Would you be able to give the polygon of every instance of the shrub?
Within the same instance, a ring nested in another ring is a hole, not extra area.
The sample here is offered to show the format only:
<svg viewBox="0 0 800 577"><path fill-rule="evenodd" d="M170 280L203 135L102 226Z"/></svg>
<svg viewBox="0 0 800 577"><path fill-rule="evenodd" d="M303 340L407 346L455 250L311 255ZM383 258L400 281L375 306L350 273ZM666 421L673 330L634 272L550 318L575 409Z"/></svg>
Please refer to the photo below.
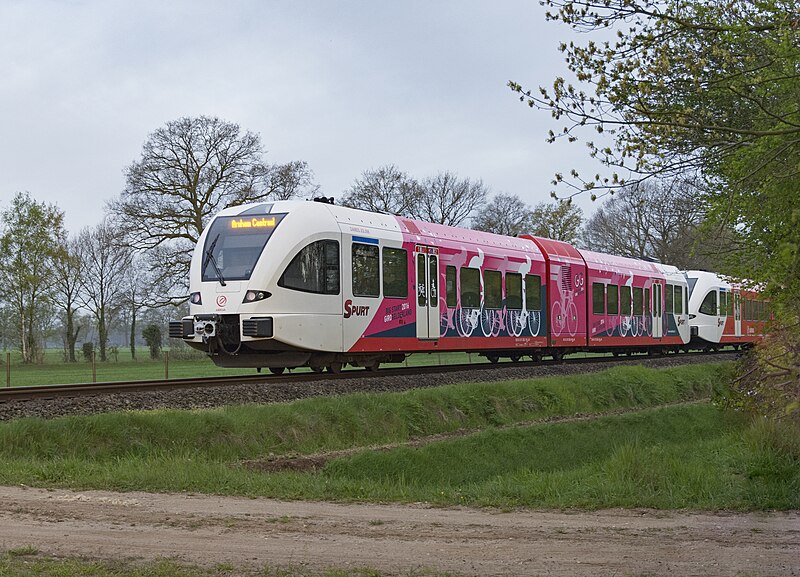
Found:
<svg viewBox="0 0 800 577"><path fill-rule="evenodd" d="M87 362L91 361L94 350L94 342L84 342L82 345L82 353L83 357Z"/></svg>
<svg viewBox="0 0 800 577"><path fill-rule="evenodd" d="M763 342L746 353L738 365L739 376L732 383L730 402L734 407L746 410L758 415L781 419L788 419L800 425L800 330L800 323L796 322L794 324L775 327Z"/></svg>
<svg viewBox="0 0 800 577"><path fill-rule="evenodd" d="M162 335L161 330L157 324L149 324L142 330L142 336L149 347L151 359L156 359L160 357L162 344Z"/></svg>

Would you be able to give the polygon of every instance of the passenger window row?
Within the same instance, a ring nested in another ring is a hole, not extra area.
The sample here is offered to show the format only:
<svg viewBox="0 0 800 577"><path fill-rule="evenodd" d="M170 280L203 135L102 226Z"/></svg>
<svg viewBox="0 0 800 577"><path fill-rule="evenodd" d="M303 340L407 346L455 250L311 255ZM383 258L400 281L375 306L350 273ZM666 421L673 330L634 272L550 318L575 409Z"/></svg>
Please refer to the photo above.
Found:
<svg viewBox="0 0 800 577"><path fill-rule="evenodd" d="M597 315L615 315L632 316L650 315L651 307L650 288L624 286L594 282L592 286L592 314ZM688 298L686 287L679 285L666 284L664 289L666 304L664 313L686 314Z"/></svg>
<svg viewBox="0 0 800 577"><path fill-rule="evenodd" d="M525 310L541 310L541 277L537 275L524 275L510 272L505 274L505 305L507 309L516 310L523 310L523 292ZM460 272L461 283L460 290L461 308L481 308L480 289L481 272L478 268L461 267ZM499 271L487 270L483 272L484 288L484 298L483 307L487 309L500 309L503 305L503 290L502 286L503 274ZM457 269L453 266L447 266L445 271L446 277L446 303L448 308L455 308L457 304ZM525 288L523 291L523 279Z"/></svg>
<svg viewBox="0 0 800 577"><path fill-rule="evenodd" d="M752 299L745 299L744 304L744 318L748 321L765 321L770 320L772 313L769 302Z"/></svg>
<svg viewBox="0 0 800 577"><path fill-rule="evenodd" d="M378 245L354 242L352 246L352 291L354 296L365 297L380 297L382 286L384 298L407 299L409 282L408 255L406 249L386 247L381 249ZM294 257L278 281L279 286L305 292L320 294L339 294L340 265L339 260L339 243L334 240L320 240L307 245ZM525 310L542 310L541 279L540 275L505 273L505 296L503 289L503 272L486 270L483 274L483 308L502 309L504 295L506 308L516 310ZM445 295L447 308L455 308L458 302L457 275L460 271L460 299L462 308L481 308L481 270L476 268L447 266L445 270Z"/></svg>

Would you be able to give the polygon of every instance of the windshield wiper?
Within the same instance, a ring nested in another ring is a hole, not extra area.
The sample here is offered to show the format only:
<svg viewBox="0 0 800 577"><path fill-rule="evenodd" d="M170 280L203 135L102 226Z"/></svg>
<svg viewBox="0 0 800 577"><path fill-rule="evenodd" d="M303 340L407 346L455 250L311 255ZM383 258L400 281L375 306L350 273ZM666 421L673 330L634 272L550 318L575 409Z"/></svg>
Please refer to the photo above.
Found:
<svg viewBox="0 0 800 577"><path fill-rule="evenodd" d="M226 283L216 260L213 254L213 251L220 236L218 233L205 253L206 257L201 268L201 279L204 274L209 262L213 265L216 274L219 281L222 286L226 286Z"/></svg>

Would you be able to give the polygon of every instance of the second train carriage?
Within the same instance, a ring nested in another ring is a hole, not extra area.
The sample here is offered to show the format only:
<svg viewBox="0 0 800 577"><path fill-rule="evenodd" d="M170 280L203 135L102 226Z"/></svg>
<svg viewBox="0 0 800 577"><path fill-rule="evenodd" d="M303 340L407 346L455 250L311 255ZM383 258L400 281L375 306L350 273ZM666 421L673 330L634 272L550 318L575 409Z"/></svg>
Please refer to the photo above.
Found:
<svg viewBox="0 0 800 577"><path fill-rule="evenodd" d="M749 346L761 339L766 331L771 315L768 302L763 299L757 290L730 281L715 273L704 271L690 270L685 273L690 290L690 319L692 344L700 348L715 348L728 345L738 348Z"/></svg>
<svg viewBox="0 0 800 577"><path fill-rule="evenodd" d="M190 267L190 315L170 324L170 334L205 352L220 366L285 368L300 366L337 371L346 363L373 368L382 362L401 361L408 352L475 351L490 358L552 355L556 357L579 350L635 352L676 350L690 342L688 279L674 267L580 250L566 243L528 236L513 238L315 202L283 201L228 208L215 217L201 236Z"/></svg>

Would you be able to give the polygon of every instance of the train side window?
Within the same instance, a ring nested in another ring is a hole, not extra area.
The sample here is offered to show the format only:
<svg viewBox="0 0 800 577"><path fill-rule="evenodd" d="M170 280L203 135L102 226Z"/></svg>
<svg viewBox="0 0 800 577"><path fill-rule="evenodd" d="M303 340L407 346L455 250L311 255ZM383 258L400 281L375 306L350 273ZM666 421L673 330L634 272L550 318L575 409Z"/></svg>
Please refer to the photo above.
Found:
<svg viewBox="0 0 800 577"><path fill-rule="evenodd" d="M475 268L468 268L462 267L460 271L461 281L461 308L480 308L480 270Z"/></svg>
<svg viewBox="0 0 800 577"><path fill-rule="evenodd" d="M631 291L631 287L627 286L620 286L620 314L627 316L631 316L632 295Z"/></svg>
<svg viewBox="0 0 800 577"><path fill-rule="evenodd" d="M380 296L379 251L379 246L357 243L352 243L352 287L354 296L367 297L376 297Z"/></svg>
<svg viewBox="0 0 800 577"><path fill-rule="evenodd" d="M484 273L484 302L485 308L492 309L500 309L502 306L502 273L498 271L486 270Z"/></svg>
<svg viewBox="0 0 800 577"><path fill-rule="evenodd" d="M408 258L407 251L403 249L384 247L382 253L383 275L383 291L384 297L391 298L399 298L406 299L408 296Z"/></svg>
<svg viewBox="0 0 800 577"><path fill-rule="evenodd" d="M614 284L609 284L606 288L606 307L608 315L619 315L619 296L618 285Z"/></svg>
<svg viewBox="0 0 800 577"><path fill-rule="evenodd" d="M730 316L730 309L732 302L730 298L730 293L726 291L720 291L720 312L721 316Z"/></svg>
<svg viewBox="0 0 800 577"><path fill-rule="evenodd" d="M647 287L644 292L644 302L645 314L649 316L651 313L651 290Z"/></svg>
<svg viewBox="0 0 800 577"><path fill-rule="evenodd" d="M321 240L312 243L303 248L292 260L282 274L277 284L281 287L299 291L320 294L340 294L339 242L332 240Z"/></svg>
<svg viewBox="0 0 800 577"><path fill-rule="evenodd" d="M446 266L446 304L448 308L455 308L457 305L457 286L456 273L457 275L456 267L452 266Z"/></svg>
<svg viewBox="0 0 800 577"><path fill-rule="evenodd" d="M674 290L674 312L681 315L685 313L683 298L683 287L679 285L675 285Z"/></svg>
<svg viewBox="0 0 800 577"><path fill-rule="evenodd" d="M606 285L599 282L592 282L592 315L602 315L606 314Z"/></svg>
<svg viewBox="0 0 800 577"><path fill-rule="evenodd" d="M538 275L525 275L525 308L529 311L538 311L542 310L541 295L541 277Z"/></svg>
<svg viewBox="0 0 800 577"><path fill-rule="evenodd" d="M506 298L506 305L507 309L518 310L522 310L522 275L518 273L507 273L505 278Z"/></svg>
<svg viewBox="0 0 800 577"><path fill-rule="evenodd" d="M674 285L666 284L665 287L665 297L666 301L665 308L665 314L672 314L674 311L674 304L673 300L674 292Z"/></svg>
<svg viewBox="0 0 800 577"><path fill-rule="evenodd" d="M592 283L592 313L596 315L605 315L605 285L601 283Z"/></svg>
<svg viewBox="0 0 800 577"><path fill-rule="evenodd" d="M633 287L633 316L641 316L643 313L643 289L640 287Z"/></svg>
<svg viewBox="0 0 800 577"><path fill-rule="evenodd" d="M716 290L710 290L704 298L699 308L700 313L713 316L717 315L717 294Z"/></svg>

